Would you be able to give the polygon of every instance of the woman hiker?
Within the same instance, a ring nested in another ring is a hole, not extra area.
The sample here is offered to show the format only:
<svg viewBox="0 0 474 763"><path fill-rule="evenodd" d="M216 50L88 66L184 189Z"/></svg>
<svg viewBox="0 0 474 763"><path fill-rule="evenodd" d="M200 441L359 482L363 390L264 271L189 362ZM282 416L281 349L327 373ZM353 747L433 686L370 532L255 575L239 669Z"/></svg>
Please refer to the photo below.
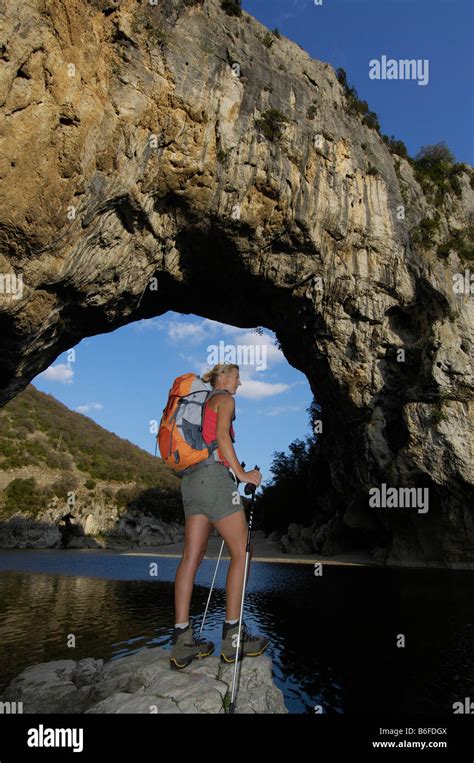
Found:
<svg viewBox="0 0 474 763"><path fill-rule="evenodd" d="M246 472L242 470L233 447L234 433L232 422L235 417L234 395L240 385L239 366L229 363L216 365L200 377L205 382L209 382L213 388L206 401L203 413L202 436L207 445L217 439L217 458L213 455L205 465L198 464L182 476L181 488L185 517L185 534L183 555L177 570L175 582L175 625L173 633L170 665L175 671L185 668L193 659L207 657L215 651L213 642L196 638L189 620L189 610L195 575L205 553L212 526L216 528L225 542L231 557L226 584L226 616L222 633L221 662L235 662L246 553L248 526L244 509L234 476L241 482L250 483L258 487L261 481L261 472L257 469ZM252 635L242 620L241 647L243 656L259 656L269 644L269 640L259 635ZM251 543L247 579L250 572L250 561L254 551Z"/></svg>

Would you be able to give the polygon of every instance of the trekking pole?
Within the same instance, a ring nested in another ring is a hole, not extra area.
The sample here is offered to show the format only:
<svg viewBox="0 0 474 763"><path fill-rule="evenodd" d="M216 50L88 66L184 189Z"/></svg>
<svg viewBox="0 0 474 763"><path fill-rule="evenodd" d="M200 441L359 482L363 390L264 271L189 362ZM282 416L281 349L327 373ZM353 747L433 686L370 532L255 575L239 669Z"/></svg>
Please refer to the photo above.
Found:
<svg viewBox="0 0 474 763"><path fill-rule="evenodd" d="M213 587L217 572L224 545L224 539L222 539L222 543L213 578L211 585L210 591L208 597L204 614L199 632L201 633L204 625L205 619L210 601L212 593ZM242 469L246 468L245 467L245 462L242 461L241 464ZM237 483L237 487L240 483L240 479L239 481L236 474Z"/></svg>
<svg viewBox="0 0 474 763"><path fill-rule="evenodd" d="M242 621L245 591L247 580L247 573L250 551L250 547L253 519L253 510L256 486L251 483L247 483L244 489L245 494L253 493L250 506L246 552L245 568L243 582L241 602L237 643L235 661L233 681L232 685L231 700L229 708L229 714L233 714L235 709L236 681L237 669L241 637ZM256 464L255 470L260 469Z"/></svg>
<svg viewBox="0 0 474 763"><path fill-rule="evenodd" d="M219 563L222 553L224 545L224 539L222 542L219 555L214 573L213 579L211 585L210 591L208 597L206 606L199 633L201 633L203 628L205 619L210 601L214 583L216 576Z"/></svg>

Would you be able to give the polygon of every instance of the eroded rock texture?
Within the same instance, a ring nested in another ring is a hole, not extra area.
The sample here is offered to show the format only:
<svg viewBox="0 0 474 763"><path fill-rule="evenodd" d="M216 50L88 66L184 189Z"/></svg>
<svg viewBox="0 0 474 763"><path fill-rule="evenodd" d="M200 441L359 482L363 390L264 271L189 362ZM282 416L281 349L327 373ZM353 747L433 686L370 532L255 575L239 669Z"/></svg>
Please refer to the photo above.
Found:
<svg viewBox="0 0 474 763"><path fill-rule="evenodd" d="M313 473L314 520L342 532L349 527L390 549L388 560L473 560L473 432L472 369L473 305L470 295L453 293L453 273L465 271L455 251L442 261L434 248L422 252L411 243L410 229L435 212L415 180L410 163L392 155L378 133L347 112L345 96L330 65L312 59L296 44L282 37L269 48L260 39L267 29L244 12L241 18L225 15L218 0L201 3L63 0L5 0L0 65L1 113L0 272L23 275L22 297L2 296L0 319L1 403L5 403L59 355L85 337L171 310L205 316L239 326L267 326L275 331L288 361L306 374L324 415L320 454ZM430 511L370 508L367 490L384 482L389 486L425 486L430 488ZM439 234L445 237L468 226L474 195L467 172L460 175L461 195L445 197ZM265 133L256 122L272 107L286 117L280 138ZM159 289L148 288L155 275Z"/></svg>

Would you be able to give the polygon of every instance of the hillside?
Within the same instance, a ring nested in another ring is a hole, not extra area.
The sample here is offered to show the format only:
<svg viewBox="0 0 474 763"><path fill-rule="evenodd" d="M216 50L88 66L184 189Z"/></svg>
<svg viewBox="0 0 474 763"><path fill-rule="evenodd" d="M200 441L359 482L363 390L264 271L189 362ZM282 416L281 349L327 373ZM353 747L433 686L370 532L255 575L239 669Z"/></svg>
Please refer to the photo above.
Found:
<svg viewBox="0 0 474 763"><path fill-rule="evenodd" d="M18 512L33 521L58 523L62 515L70 512L78 519L88 520L87 534L96 535L99 540L116 529L124 515L133 516L135 525L141 516L152 517L164 523L182 522L182 508L178 477L170 472L159 457L155 457L130 442L106 430L86 416L72 411L53 397L38 390L32 384L0 410L0 521L7 521Z"/></svg>

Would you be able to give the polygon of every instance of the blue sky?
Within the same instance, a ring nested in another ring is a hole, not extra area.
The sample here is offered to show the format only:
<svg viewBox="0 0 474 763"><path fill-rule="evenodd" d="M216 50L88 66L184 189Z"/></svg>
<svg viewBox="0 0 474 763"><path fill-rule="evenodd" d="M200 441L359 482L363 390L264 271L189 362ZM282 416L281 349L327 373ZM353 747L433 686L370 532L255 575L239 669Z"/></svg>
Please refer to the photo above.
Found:
<svg viewBox="0 0 474 763"><path fill-rule="evenodd" d="M243 8L270 28L275 28L301 45L313 57L345 69L348 81L379 117L382 132L404 141L412 157L422 146L445 140L457 160L473 164L474 107L473 66L473 28L474 2L468 0L325 0L319 7L311 0L243 0ZM154 435L150 434L150 420L159 420L173 378L188 371L199 373L209 366L209 347L218 347L220 341L238 347L253 346L263 353L254 365L241 365L242 386L236 396L236 453L251 469L257 463L262 469L264 481L271 479L269 468L274 451L286 450L292 440L310 434L307 408L313 399L305 376L290 366L274 344L274 334L266 329L264 336L203 318L170 312L159 318L129 325L110 333L87 338L77 345L74 362L64 352L49 369L32 380L36 387L49 393L74 410L84 413L107 429L154 453ZM384 56L395 59L414 58L429 61L429 82L422 87L415 81L369 79L369 61Z"/></svg>
<svg viewBox="0 0 474 763"><path fill-rule="evenodd" d="M306 377L290 365L275 344L275 335L265 328L262 336L254 330L234 327L201 317L169 312L160 317L136 322L109 333L86 338L74 348L75 356L63 353L49 368L34 379L33 384L39 389L52 395L73 410L83 413L108 430L154 454L155 438L150 431L150 422L160 419L173 379L183 373L192 372L199 374L219 361L211 353L233 352L240 367L241 385L236 395L235 448L240 461L244 460L248 469L260 465L264 482L271 480L270 465L274 451L285 451L292 440L310 435L309 417L305 409L311 404L312 396Z"/></svg>
<svg viewBox="0 0 474 763"><path fill-rule="evenodd" d="M314 0L243 0L241 7L271 29L278 28L280 32L303 47L311 57L345 69L349 84L355 87L359 95L379 117L381 132L404 142L410 155L415 156L421 146L435 144L444 139L458 161L474 165L474 0L323 0L322 5L315 6ZM383 55L398 60L405 59L428 60L429 82L424 86L413 80L373 80L369 78L369 60L380 60Z"/></svg>

